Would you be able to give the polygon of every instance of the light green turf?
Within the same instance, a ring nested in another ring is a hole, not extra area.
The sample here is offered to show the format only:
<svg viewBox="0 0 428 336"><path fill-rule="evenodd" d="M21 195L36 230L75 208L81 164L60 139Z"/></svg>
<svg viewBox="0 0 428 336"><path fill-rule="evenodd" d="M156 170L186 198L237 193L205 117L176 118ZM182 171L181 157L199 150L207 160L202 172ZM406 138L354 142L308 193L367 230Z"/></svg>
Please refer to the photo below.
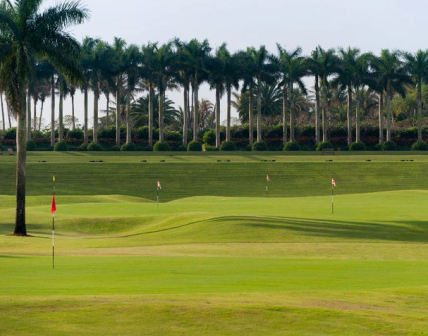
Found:
<svg viewBox="0 0 428 336"><path fill-rule="evenodd" d="M0 335L344 335L423 335L428 333L428 228L427 214L428 192L424 177L428 164L425 156L414 157L417 162L400 162L408 156L370 156L375 162L360 162L361 156L341 155L332 159L344 162L325 162L325 157L276 155L276 163L251 162L252 155L236 156L236 163L206 162L207 156L181 155L182 163L132 163L138 154L101 155L116 162L102 166L66 161L73 155L50 153L41 157L58 161L39 168L37 162L29 165L28 228L31 238L10 237L13 227L14 201L7 182L0 193L0 255ZM56 269L52 270L50 196L39 177L49 178L54 165L58 171L56 229ZM157 180L158 175L162 176L163 186L159 208L153 202L153 192L146 192L141 186ZM324 171L329 166L338 184L334 216L331 213L329 174ZM271 182L268 197L264 196L266 167L270 167ZM13 163L0 164L0 176L12 174ZM99 158L76 153L80 158ZM60 177L73 171L74 176ZM91 187L98 196L90 195ZM220 159L233 156L214 156Z"/></svg>

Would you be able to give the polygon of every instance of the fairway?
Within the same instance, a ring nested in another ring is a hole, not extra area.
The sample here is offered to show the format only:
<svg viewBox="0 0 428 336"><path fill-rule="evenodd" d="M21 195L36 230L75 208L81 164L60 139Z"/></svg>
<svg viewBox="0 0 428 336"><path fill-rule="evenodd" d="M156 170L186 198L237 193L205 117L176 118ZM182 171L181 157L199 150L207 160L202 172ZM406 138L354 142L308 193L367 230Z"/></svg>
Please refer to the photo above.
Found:
<svg viewBox="0 0 428 336"><path fill-rule="evenodd" d="M28 238L13 237L14 205L13 188L14 158L0 157L0 176L3 183L0 194L0 335L298 335L428 335L428 223L427 219L428 185L425 176L428 169L428 156L405 153L401 155L357 155L343 154L334 156L267 154L166 155L127 153L91 155L87 153L38 153L29 155L27 213ZM52 269L50 205L53 173L57 176L56 251L55 269ZM336 180L334 215L331 214L331 177ZM156 206L156 183L162 181L161 202ZM267 195L265 191L267 173L271 178Z"/></svg>

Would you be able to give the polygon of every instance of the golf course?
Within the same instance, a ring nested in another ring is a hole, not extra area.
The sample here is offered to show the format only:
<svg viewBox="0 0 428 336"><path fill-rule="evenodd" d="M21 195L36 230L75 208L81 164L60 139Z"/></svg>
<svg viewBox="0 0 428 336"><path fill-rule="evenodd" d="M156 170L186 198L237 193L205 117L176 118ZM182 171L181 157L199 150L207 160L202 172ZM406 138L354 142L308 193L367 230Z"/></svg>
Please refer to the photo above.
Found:
<svg viewBox="0 0 428 336"><path fill-rule="evenodd" d="M27 168L27 229L30 237L12 237L15 211L14 185L15 157L0 156L0 315L0 335L78 335L138 335L423 335L428 333L428 229L427 220L428 188L428 156L408 152L400 154L339 153L335 155L275 153L170 153L55 153L29 152ZM52 264L52 223L51 206L54 174L56 176L55 251L55 269ZM334 191L334 215L331 208L331 178L337 182ZM161 181L160 202L156 203L157 181Z"/></svg>

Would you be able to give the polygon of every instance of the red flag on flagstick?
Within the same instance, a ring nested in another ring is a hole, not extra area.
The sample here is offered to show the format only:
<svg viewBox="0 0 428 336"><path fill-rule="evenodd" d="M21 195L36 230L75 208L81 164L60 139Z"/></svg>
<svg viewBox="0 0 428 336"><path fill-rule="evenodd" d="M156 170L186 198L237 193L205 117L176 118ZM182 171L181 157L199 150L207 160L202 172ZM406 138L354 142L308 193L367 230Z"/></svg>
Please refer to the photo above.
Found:
<svg viewBox="0 0 428 336"><path fill-rule="evenodd" d="M337 187L336 183L334 179L332 179L332 185L333 187Z"/></svg>
<svg viewBox="0 0 428 336"><path fill-rule="evenodd" d="M268 174L266 177L267 182L270 182L270 177Z"/></svg>
<svg viewBox="0 0 428 336"><path fill-rule="evenodd" d="M51 208L51 212L53 215L56 211L55 195L53 193Z"/></svg>
<svg viewBox="0 0 428 336"><path fill-rule="evenodd" d="M159 180L157 183L158 190L159 189L161 189L161 185Z"/></svg>

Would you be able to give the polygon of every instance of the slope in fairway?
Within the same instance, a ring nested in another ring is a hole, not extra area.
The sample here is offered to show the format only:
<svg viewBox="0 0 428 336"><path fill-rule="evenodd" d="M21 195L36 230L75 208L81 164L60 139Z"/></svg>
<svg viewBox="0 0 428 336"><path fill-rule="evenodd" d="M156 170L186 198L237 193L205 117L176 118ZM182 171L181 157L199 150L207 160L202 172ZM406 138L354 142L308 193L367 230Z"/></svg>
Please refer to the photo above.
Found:
<svg viewBox="0 0 428 336"><path fill-rule="evenodd" d="M330 196L320 196L319 185L301 184L300 198L248 197L248 185L237 191L241 197L170 197L173 201L161 203L158 210L148 194L142 197L113 195L87 196L57 193L56 269L52 270L49 196L38 187L28 199L28 228L32 238L11 237L14 209L13 196L0 196L0 293L1 335L74 335L79 334L166 335L422 335L427 332L428 288L428 223L426 219L428 192L423 190L404 190L399 177L396 187L392 181L387 191L397 187L398 191L352 194L351 186L340 184L335 199L335 214L331 215ZM277 174L278 185L285 186L287 175L297 176L304 165L304 159L296 164L284 162ZM377 168L366 163L361 166L368 180L386 173ZM210 168L218 163L206 163L184 156L182 160L191 160L195 171L205 163ZM249 172L260 164L249 161L239 167ZM208 185L205 192L218 196L216 185ZM255 175L244 173L242 179L251 184ZM331 166L346 174L343 162ZM406 169L396 167L404 177ZM101 181L94 181L94 189L101 185ZM184 168L178 162L170 167ZM89 168L89 174L95 173L95 168ZM347 190L341 195L340 186ZM406 174L408 182L414 178Z"/></svg>

